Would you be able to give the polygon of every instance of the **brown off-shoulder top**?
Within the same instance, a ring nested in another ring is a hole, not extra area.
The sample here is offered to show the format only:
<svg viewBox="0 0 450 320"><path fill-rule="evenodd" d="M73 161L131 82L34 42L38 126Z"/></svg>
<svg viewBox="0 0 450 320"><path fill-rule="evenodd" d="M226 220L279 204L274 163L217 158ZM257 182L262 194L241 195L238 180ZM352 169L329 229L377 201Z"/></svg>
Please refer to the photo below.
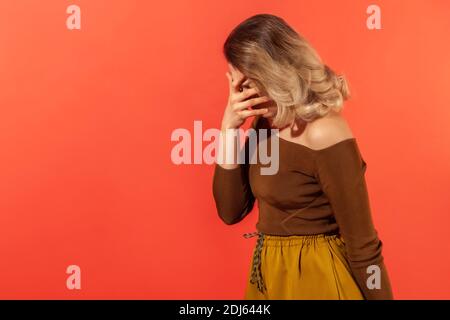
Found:
<svg viewBox="0 0 450 320"><path fill-rule="evenodd" d="M259 211L259 216L256 228L259 233L284 236L293 235L305 235L339 233L345 243L347 258L353 275L361 291L366 299L393 299L391 286L382 254L382 243L378 236L373 224L365 176L367 165L360 152L356 138L348 138L323 149L312 149L304 145L283 139L278 137L279 161L278 173L271 175L262 175L260 168L269 165L261 164L259 160L254 163L249 163L249 144L247 139L243 149L246 162L233 169L226 169L216 163L213 180L213 193L219 217L227 224L231 225L239 222L249 214L257 200ZM369 275L367 268L372 265L379 266L381 273L381 288L369 289L366 283ZM267 139L267 145L270 154L271 139ZM257 122L255 129L260 129Z"/></svg>

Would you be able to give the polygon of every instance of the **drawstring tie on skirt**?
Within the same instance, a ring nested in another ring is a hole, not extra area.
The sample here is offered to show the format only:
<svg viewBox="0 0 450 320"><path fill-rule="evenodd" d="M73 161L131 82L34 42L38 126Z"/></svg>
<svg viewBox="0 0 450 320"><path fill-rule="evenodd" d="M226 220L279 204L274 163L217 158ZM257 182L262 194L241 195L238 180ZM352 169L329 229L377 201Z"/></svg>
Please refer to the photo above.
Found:
<svg viewBox="0 0 450 320"><path fill-rule="evenodd" d="M254 250L252 269L250 282L257 285L258 290L263 294L265 289L266 291L266 287L263 280L261 269L261 253L264 240L264 234L260 232L254 232L250 233L246 233L242 236L247 239L256 236L258 236L256 247Z"/></svg>

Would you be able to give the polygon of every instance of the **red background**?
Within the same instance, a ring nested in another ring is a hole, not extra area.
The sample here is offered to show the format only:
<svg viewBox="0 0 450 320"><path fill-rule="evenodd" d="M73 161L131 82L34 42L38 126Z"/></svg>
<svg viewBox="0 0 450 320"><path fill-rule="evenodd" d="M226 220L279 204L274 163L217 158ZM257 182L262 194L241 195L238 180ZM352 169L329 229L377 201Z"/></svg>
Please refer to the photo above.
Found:
<svg viewBox="0 0 450 320"><path fill-rule="evenodd" d="M385 247L384 252L396 299L450 299L450 242L447 235L450 218L450 120L449 59L450 2L445 0L265 1L156 1L58 0L1 0L0 9L0 298L54 298L239 299L243 296L254 240L245 240L241 233L254 231L257 209L238 225L226 226L217 216L212 196L212 165L174 165L169 155L174 144L169 138L175 128L193 129L193 120L203 120L203 129L218 127L227 99L226 63L221 52L223 42L233 27L255 13L272 13L282 17L315 46L326 63L348 76L353 96L345 107L345 113L368 164L367 179L375 223ZM366 26L366 8L373 3L381 7L382 30L368 30ZM81 267L81 290L67 290L65 269L72 263ZM67 30L66 9L71 3L81 6L81 30Z"/></svg>

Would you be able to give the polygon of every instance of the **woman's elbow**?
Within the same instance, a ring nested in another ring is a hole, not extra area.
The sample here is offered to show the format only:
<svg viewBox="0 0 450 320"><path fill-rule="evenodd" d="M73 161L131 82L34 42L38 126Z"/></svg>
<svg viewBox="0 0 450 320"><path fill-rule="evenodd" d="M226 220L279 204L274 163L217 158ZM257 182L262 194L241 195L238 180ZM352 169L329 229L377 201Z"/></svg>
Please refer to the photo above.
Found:
<svg viewBox="0 0 450 320"><path fill-rule="evenodd" d="M252 209L254 204L250 203L240 208L232 207L218 207L217 210L219 216L222 221L227 225L231 225L239 223Z"/></svg>
<svg viewBox="0 0 450 320"><path fill-rule="evenodd" d="M228 210L222 209L218 209L218 214L221 220L227 225L232 225L237 223L241 221L242 219L242 214L245 214L243 213L238 213Z"/></svg>
<svg viewBox="0 0 450 320"><path fill-rule="evenodd" d="M235 217L230 217L222 215L219 215L222 221L227 225L233 225L239 222L241 220Z"/></svg>

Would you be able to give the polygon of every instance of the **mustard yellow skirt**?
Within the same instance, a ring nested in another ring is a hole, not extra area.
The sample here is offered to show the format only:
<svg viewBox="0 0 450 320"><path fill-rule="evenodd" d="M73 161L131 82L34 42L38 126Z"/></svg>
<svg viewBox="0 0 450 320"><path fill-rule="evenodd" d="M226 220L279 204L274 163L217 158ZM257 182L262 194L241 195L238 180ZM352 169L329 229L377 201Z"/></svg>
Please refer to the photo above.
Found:
<svg viewBox="0 0 450 320"><path fill-rule="evenodd" d="M345 244L343 239L337 235L282 236L268 235L258 233L258 239L251 262L245 295L245 299L258 300L305 300L364 300L363 296L353 277L345 255Z"/></svg>

